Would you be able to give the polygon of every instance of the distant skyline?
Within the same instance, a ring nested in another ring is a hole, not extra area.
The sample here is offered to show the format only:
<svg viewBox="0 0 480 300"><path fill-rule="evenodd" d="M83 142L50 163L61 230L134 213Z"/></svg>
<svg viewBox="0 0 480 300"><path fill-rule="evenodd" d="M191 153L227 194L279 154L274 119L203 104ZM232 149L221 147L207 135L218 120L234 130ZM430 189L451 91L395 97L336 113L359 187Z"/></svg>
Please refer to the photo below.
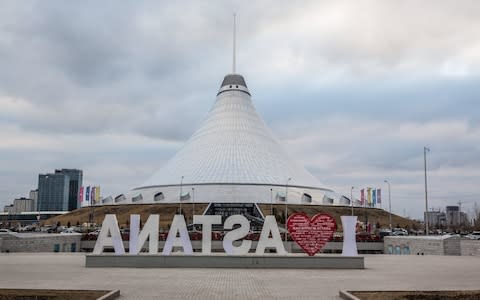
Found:
<svg viewBox="0 0 480 300"><path fill-rule="evenodd" d="M469 212L476 201L480 205L480 42L480 2L476 1L333 1L312 1L296 2L260 1L244 5L240 2L181 2L140 1L122 2L1 1L0 7L0 208L36 188L39 174L62 168L83 169L84 185L101 185L103 196L121 194L141 184L174 155L199 126L211 107L224 75L231 72L232 38L232 13L237 13L237 72L245 77L257 110L289 153L329 188L349 197L353 185L356 198L368 186L382 189L383 207L387 207L388 191L385 178L392 184L392 212L422 219L424 209L423 146L431 148L427 156L429 196L429 206L437 209L463 201L462 210Z"/></svg>

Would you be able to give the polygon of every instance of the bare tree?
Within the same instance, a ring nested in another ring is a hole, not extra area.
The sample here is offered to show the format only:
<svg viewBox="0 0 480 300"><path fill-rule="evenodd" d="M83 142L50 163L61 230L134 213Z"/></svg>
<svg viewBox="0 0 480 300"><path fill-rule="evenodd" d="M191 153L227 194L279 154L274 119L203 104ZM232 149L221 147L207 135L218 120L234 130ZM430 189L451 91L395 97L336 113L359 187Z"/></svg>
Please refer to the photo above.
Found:
<svg viewBox="0 0 480 300"><path fill-rule="evenodd" d="M480 206L479 206L476 201L474 204L473 211L474 213L473 226L475 230L480 230Z"/></svg>

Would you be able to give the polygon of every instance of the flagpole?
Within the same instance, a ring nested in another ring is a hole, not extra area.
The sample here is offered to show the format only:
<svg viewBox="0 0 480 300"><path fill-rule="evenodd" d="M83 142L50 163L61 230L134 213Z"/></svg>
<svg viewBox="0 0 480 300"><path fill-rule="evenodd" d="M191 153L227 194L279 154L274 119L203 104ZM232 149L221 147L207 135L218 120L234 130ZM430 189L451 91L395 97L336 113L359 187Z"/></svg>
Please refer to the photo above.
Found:
<svg viewBox="0 0 480 300"><path fill-rule="evenodd" d="M287 242L287 235L288 229L287 229L288 211L288 184L292 178L288 178L288 179L285 186L285 221L285 242Z"/></svg>
<svg viewBox="0 0 480 300"><path fill-rule="evenodd" d="M392 228L392 221L391 204L391 197L390 186L390 182L388 180L384 180L384 182L388 184L389 200L389 225L391 231Z"/></svg>
<svg viewBox="0 0 480 300"><path fill-rule="evenodd" d="M192 222L193 224L193 220L195 213L195 190L193 186L192 188L192 207L193 205L192 210Z"/></svg>
<svg viewBox="0 0 480 300"><path fill-rule="evenodd" d="M354 213L353 200L353 194L354 186L352 186L351 189L351 199L350 197L351 205L351 214L353 217Z"/></svg>
<svg viewBox="0 0 480 300"><path fill-rule="evenodd" d="M270 201L271 199L270 204L270 212L272 216L273 214L273 188L270 188L270 197L271 195L270 199L271 197Z"/></svg>
<svg viewBox="0 0 480 300"><path fill-rule="evenodd" d="M183 182L184 176L181 176L180 190L179 199L180 204L179 202L180 211L179 214L182 214L182 198L181 200L182 194Z"/></svg>
<svg viewBox="0 0 480 300"><path fill-rule="evenodd" d="M368 208L366 209L371 208L372 200L371 189L372 189L371 187L367 187L367 201L369 202L368 204ZM368 233L370 233L369 228L368 215L366 212L366 224L367 228L366 228Z"/></svg>
<svg viewBox="0 0 480 300"><path fill-rule="evenodd" d="M366 208L367 200L365 196L365 188L362 190L364 191L363 200L363 207Z"/></svg>
<svg viewBox="0 0 480 300"><path fill-rule="evenodd" d="M92 224L93 222L92 206L92 202L90 198L89 201L90 199L89 204L90 208L89 219L89 223Z"/></svg>
<svg viewBox="0 0 480 300"><path fill-rule="evenodd" d="M425 188L425 212L424 216L425 230L427 237L429 234L428 214L428 202L427 183L427 174L426 155L427 151L430 151L430 149L426 147L424 147L424 168Z"/></svg>

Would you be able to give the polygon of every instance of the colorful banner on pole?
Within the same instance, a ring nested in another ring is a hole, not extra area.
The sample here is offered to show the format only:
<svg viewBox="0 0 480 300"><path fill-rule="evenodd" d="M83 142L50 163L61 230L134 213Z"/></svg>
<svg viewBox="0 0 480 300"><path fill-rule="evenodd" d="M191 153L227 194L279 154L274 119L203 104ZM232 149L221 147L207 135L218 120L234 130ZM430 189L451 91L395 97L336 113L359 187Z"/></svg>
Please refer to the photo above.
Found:
<svg viewBox="0 0 480 300"><path fill-rule="evenodd" d="M84 196L83 198L84 194L84 188L85 187L81 186L79 191L79 195L78 197L80 201L81 204L84 200Z"/></svg>
<svg viewBox="0 0 480 300"><path fill-rule="evenodd" d="M89 202L90 200L90 186L87 186L85 192L85 202Z"/></svg>
<svg viewBox="0 0 480 300"><path fill-rule="evenodd" d="M93 205L100 202L101 199L100 186L82 186L79 191L79 197L80 201L83 206Z"/></svg>
<svg viewBox="0 0 480 300"><path fill-rule="evenodd" d="M377 196L376 194L377 198L377 203L380 204L381 204L381 189L377 189Z"/></svg>
<svg viewBox="0 0 480 300"><path fill-rule="evenodd" d="M95 193L96 187L94 186L95 187L91 187L90 198L91 203L94 203L95 199Z"/></svg>
<svg viewBox="0 0 480 300"><path fill-rule="evenodd" d="M371 206L372 206L372 188L367 188L367 197L368 205Z"/></svg>
<svg viewBox="0 0 480 300"><path fill-rule="evenodd" d="M376 195L376 189L373 189L372 192L372 201L373 207L375 207L377 202Z"/></svg>
<svg viewBox="0 0 480 300"><path fill-rule="evenodd" d="M101 198L100 193L100 186L98 186L96 187L95 200L96 204L98 201L100 201L100 196Z"/></svg>
<svg viewBox="0 0 480 300"><path fill-rule="evenodd" d="M363 206L365 202L365 198L364 189L361 189L360 193L361 192L360 200L361 198L360 202L361 200L361 205Z"/></svg>

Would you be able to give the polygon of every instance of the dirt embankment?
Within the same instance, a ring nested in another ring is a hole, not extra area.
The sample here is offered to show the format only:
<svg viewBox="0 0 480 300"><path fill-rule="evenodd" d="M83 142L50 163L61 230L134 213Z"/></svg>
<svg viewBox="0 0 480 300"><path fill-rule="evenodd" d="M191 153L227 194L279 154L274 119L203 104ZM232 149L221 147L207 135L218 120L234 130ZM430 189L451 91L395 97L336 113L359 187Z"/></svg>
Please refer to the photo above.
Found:
<svg viewBox="0 0 480 300"><path fill-rule="evenodd" d="M145 222L150 214L160 214L160 227L165 229L168 228L174 215L179 211L179 204L124 204L122 205L108 205L92 207L85 207L60 216L53 217L43 222L43 224L54 225L58 224L66 226L69 224L72 226L89 222L91 214L93 217L93 222L97 224L101 224L104 218L105 214L116 214L120 227L128 227L130 214L140 214L142 222ZM343 206L311 205L288 205L288 214L290 215L296 212L303 212L310 216L320 213L325 213L329 214L335 218L338 226L338 230L341 230L341 223L340 216L345 215L351 215L351 207ZM383 228L388 228L389 224L389 213L385 210L374 208L354 208L354 215L358 216L359 221L377 225ZM284 217L285 205L281 204L260 204L259 206L264 215L269 215L273 211L279 224L284 224ZM413 220L392 214L392 226L411 229L420 228L420 224ZM193 206L191 203L182 203L182 210L188 224L192 222ZM201 215L209 205L205 203L195 203L195 214Z"/></svg>

